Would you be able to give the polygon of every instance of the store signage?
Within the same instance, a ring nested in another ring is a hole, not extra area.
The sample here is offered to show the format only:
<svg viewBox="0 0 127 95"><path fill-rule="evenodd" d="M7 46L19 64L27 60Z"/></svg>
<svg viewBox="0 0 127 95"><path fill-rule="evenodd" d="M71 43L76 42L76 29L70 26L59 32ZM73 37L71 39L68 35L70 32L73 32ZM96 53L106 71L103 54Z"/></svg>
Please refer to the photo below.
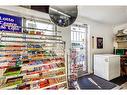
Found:
<svg viewBox="0 0 127 95"><path fill-rule="evenodd" d="M3 14L0 13L0 31L4 31L15 32L22 32L22 27L21 29L22 25L22 19L23 18L14 16Z"/></svg>

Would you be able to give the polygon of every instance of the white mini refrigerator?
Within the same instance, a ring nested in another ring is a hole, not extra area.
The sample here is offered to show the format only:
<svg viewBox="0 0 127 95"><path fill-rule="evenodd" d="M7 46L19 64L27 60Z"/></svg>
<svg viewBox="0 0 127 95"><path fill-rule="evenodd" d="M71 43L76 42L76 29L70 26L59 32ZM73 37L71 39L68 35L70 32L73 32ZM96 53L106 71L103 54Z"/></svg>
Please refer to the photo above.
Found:
<svg viewBox="0 0 127 95"><path fill-rule="evenodd" d="M120 56L119 55L107 54L97 54L99 55L94 55L94 74L98 76L107 80L111 80L115 78L120 76Z"/></svg>

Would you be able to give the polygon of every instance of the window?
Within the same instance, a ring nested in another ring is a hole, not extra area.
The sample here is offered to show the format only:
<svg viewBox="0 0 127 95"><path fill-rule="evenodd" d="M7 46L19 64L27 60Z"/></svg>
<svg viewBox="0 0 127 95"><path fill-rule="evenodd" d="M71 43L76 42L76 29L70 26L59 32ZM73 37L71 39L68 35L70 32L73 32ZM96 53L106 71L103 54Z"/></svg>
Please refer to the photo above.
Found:
<svg viewBox="0 0 127 95"><path fill-rule="evenodd" d="M75 64L74 63L78 65L79 69L78 67L78 76L81 76L89 71L86 70L88 70L87 67L88 69L87 54L87 44L88 46L87 41L87 25L72 25L71 28L71 62L70 60L71 64Z"/></svg>
<svg viewBox="0 0 127 95"><path fill-rule="evenodd" d="M37 31L43 31L45 35L53 35L55 32L54 33L55 29L55 25L51 23L42 22L40 21L30 20L26 20L26 27L35 28L39 30Z"/></svg>
<svg viewBox="0 0 127 95"><path fill-rule="evenodd" d="M87 26L86 28L84 24L84 26L73 25L71 28L71 41L74 42L72 41L76 42L75 41L79 42L84 41L84 38L86 38L86 34L87 30L86 31Z"/></svg>

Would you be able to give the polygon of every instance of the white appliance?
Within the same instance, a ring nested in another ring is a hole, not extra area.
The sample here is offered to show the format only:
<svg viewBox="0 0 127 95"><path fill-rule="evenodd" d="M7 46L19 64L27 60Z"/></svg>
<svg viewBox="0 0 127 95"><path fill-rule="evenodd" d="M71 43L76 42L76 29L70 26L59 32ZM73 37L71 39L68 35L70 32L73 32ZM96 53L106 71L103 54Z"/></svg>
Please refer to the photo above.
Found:
<svg viewBox="0 0 127 95"><path fill-rule="evenodd" d="M107 54L97 54L99 55L94 55L94 74L98 76L107 80L111 80L115 78L120 76L120 56L119 55Z"/></svg>

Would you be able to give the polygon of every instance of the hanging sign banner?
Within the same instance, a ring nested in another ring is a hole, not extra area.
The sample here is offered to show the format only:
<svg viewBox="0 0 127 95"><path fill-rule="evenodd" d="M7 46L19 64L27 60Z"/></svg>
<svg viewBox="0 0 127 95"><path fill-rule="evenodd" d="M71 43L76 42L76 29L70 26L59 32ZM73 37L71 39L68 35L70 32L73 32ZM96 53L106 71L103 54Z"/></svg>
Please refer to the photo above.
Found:
<svg viewBox="0 0 127 95"><path fill-rule="evenodd" d="M22 32L22 27L21 29L22 25L22 18L20 17L13 16L5 14L0 13L0 31L4 31L13 32Z"/></svg>

